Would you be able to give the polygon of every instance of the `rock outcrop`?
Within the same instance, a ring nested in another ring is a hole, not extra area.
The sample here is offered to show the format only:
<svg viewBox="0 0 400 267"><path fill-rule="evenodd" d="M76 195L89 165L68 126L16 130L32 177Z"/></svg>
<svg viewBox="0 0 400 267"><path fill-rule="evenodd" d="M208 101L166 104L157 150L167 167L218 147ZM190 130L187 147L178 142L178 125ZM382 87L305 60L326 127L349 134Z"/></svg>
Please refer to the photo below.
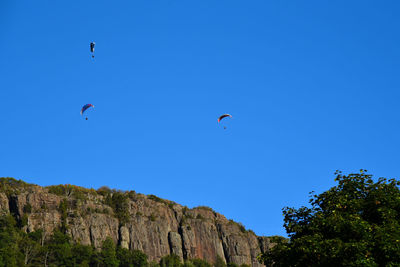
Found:
<svg viewBox="0 0 400 267"><path fill-rule="evenodd" d="M98 248L107 237L111 237L115 243L125 248L141 250L149 256L149 260L154 260L158 261L161 257L172 253L177 255L182 259L200 258L214 263L219 256L226 263L247 264L253 266L262 266L257 260L258 254L269 249L271 245L267 237L258 237L251 231L246 230L242 225L226 218L207 207L199 207L191 209L167 200L161 199L153 195L147 196L132 191L123 193L113 190L98 191L69 185L61 186L42 187L7 178L2 178L0 186L0 210L4 213L12 213L19 221L25 221L25 231L29 232L42 229L46 238L51 234L54 228L64 225L74 241L86 245L92 245ZM118 207L122 203L112 204L112 198L116 193L124 196L124 206Z"/></svg>

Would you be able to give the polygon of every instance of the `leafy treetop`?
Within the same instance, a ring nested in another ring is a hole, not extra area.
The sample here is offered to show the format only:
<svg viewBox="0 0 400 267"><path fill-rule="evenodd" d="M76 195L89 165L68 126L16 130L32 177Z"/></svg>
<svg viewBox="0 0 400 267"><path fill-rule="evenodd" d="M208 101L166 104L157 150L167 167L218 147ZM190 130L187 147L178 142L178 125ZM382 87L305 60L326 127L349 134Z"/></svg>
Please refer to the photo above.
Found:
<svg viewBox="0 0 400 267"><path fill-rule="evenodd" d="M337 171L335 180L338 184L320 195L315 194L310 196L311 207L302 207L298 209L287 207L283 209L284 219L284 225L290 239L275 238L271 240L277 244L269 251L259 256L259 260L268 266L382 266L400 266L400 192L399 188L400 182L394 179L379 178L376 182L372 179L372 175L367 174L365 169L359 172L345 175Z"/></svg>

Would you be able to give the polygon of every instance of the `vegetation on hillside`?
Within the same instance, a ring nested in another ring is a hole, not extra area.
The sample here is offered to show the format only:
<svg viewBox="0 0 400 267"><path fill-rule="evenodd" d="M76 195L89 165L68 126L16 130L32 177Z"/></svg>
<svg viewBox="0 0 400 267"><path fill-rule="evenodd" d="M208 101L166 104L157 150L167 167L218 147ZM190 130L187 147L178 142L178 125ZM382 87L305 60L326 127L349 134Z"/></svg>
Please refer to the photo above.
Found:
<svg viewBox="0 0 400 267"><path fill-rule="evenodd" d="M380 178L375 182L364 169L359 173L344 175L340 172L336 173L336 181L338 185L319 195L315 194L310 197L311 208L303 207L296 209L287 207L283 209L285 227L290 239L274 238L276 245L268 252L259 257L260 261L268 266L400 266L400 180Z"/></svg>
<svg viewBox="0 0 400 267"><path fill-rule="evenodd" d="M93 212L100 213L109 213L108 209L118 219L120 224L126 223L129 219L129 201L135 201L145 198L166 206L172 209L177 203L162 199L154 195L145 196L134 191L124 191L112 189L104 186L96 190L67 184L63 185L48 186L43 189L49 193L60 196L61 200L57 208L60 215L60 225L51 233L45 233L40 229L33 232L26 233L26 227L28 220L28 215L36 211L28 201L23 208L24 216L5 210L0 217L0 267L5 266L107 266L154 267L250 267L246 265L239 266L233 263L226 264L222 258L217 258L216 263L209 263L201 259L190 259L183 261L176 255L166 255L158 262L149 262L147 255L140 251L136 250L131 251L116 245L110 237L105 240L100 249L74 242L68 234L68 217L83 215ZM11 178L0 178L0 192L6 193L7 197L12 198L23 192L34 192L34 188L41 190L39 186ZM186 218L204 220L200 213L194 218L188 208L184 206L182 221ZM100 206L83 206L89 201L100 203ZM201 206L196 209L215 212L209 207ZM155 214L151 214L149 218L152 222L158 219ZM43 205L41 210L47 210L47 206ZM107 208L99 208L104 203ZM235 224L242 225L229 221Z"/></svg>
<svg viewBox="0 0 400 267"><path fill-rule="evenodd" d="M29 233L25 233L17 224L15 218L11 215L0 216L0 267L29 266L77 266L110 267L114 266L129 267L211 267L211 264L201 259L193 259L182 262L178 256L174 255L166 255L158 262L149 262L147 255L138 250L131 251L116 245L111 238L107 238L103 243L101 249L97 250L94 247L72 242L70 236L64 233L62 227L55 230L49 239L43 239L43 230L39 230ZM222 259L218 258L214 266L219 267L227 267ZM240 266L233 264L227 264L231 267L238 267ZM248 267L249 266L243 265L239 267Z"/></svg>

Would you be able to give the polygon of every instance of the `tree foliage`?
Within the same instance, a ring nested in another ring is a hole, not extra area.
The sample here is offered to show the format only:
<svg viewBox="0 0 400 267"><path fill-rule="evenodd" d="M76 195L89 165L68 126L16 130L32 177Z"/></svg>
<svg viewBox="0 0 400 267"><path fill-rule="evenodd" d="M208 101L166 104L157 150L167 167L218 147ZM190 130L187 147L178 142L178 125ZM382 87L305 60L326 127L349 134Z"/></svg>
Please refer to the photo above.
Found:
<svg viewBox="0 0 400 267"><path fill-rule="evenodd" d="M376 182L363 169L359 173L344 175L340 172L334 173L337 175L335 180L338 184L322 194L309 196L311 207L302 207L298 209L287 207L283 209L284 219L284 225L290 239L275 238L271 241L277 244L266 253L260 255L259 260L268 266L400 266L400 192L399 188L400 182L394 179L379 178Z"/></svg>
<svg viewBox="0 0 400 267"><path fill-rule="evenodd" d="M120 266L129 267L146 267L148 266L147 255L142 252L138 250L134 250L132 251L124 248L118 247L117 250L117 258L118 258L120 262Z"/></svg>
<svg viewBox="0 0 400 267"><path fill-rule="evenodd" d="M115 192L111 194L107 194L105 200L105 204L109 205L114 211L115 215L119 220L120 224L124 224L128 222L129 220L129 213L128 206L129 208L128 199L128 195L123 193L124 192Z"/></svg>
<svg viewBox="0 0 400 267"><path fill-rule="evenodd" d="M115 267L119 266L119 261L117 258L116 251L116 247L113 241L110 237L107 237L103 243L101 253L100 252L102 262L107 266L114 267L115 265Z"/></svg>
<svg viewBox="0 0 400 267"><path fill-rule="evenodd" d="M160 267L181 267L182 264L180 258L176 255L174 254L170 254L172 255L169 255L162 257L159 263Z"/></svg>
<svg viewBox="0 0 400 267"><path fill-rule="evenodd" d="M195 267L211 267L211 264L206 261L205 260L196 258L197 259L192 259L190 260L193 264Z"/></svg>

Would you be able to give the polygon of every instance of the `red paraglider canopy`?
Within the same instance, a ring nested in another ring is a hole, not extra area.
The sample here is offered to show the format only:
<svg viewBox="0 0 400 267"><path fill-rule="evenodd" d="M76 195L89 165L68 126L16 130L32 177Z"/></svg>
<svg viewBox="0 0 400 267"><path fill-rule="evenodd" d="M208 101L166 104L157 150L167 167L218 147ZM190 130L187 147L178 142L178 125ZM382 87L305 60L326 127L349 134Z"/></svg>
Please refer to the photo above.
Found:
<svg viewBox="0 0 400 267"><path fill-rule="evenodd" d="M232 117L230 114L225 114L221 115L218 119L218 123L223 119L227 117L233 118Z"/></svg>

